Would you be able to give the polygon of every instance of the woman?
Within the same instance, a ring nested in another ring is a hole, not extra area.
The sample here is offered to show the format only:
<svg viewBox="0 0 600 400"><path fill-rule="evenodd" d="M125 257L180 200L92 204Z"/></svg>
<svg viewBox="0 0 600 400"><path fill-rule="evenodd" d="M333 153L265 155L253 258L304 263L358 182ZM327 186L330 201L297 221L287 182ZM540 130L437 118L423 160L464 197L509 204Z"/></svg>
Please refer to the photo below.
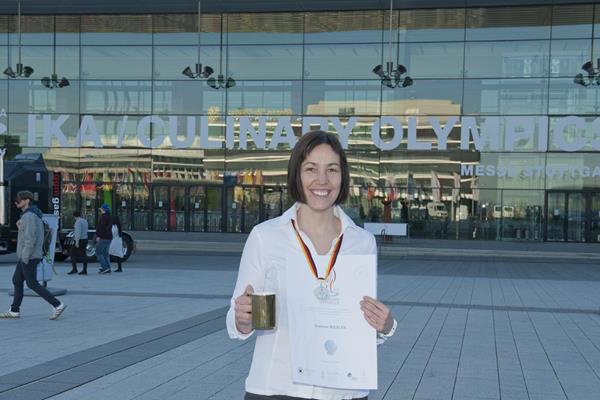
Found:
<svg viewBox="0 0 600 400"><path fill-rule="evenodd" d="M114 272L122 272L123 243L122 240L122 226L119 218L116 214L112 216L112 225L113 223L112 231L113 239L109 248L109 255L116 259L118 267Z"/></svg>
<svg viewBox="0 0 600 400"><path fill-rule="evenodd" d="M256 226L249 235L243 251L238 277L227 318L229 337L244 340L253 334L250 294L256 291L277 293L279 306L286 293L282 286L284 279L282 272L286 262L286 254L299 251L300 238L312 254L329 255L336 251L343 255L354 254L376 254L376 244L373 235L355 225L339 206L347 198L349 191L349 172L345 154L335 135L321 131L315 131L304 135L293 149L288 165L288 191L296 204L279 217ZM257 338L252 364L246 383L246 400L275 399L317 399L321 400L346 399L365 399L369 391L357 391L296 384L292 380L292 375L287 320L277 308L278 323L277 329L260 334ZM377 332L380 343L393 334L396 324L389 309L382 303L370 297L364 297L360 307L366 320Z"/></svg>

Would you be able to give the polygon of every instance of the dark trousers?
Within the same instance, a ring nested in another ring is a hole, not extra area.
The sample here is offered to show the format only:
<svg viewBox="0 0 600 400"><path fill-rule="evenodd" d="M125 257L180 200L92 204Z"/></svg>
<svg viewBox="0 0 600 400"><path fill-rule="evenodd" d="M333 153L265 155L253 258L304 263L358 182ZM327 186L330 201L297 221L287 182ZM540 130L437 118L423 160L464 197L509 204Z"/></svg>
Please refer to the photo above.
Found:
<svg viewBox="0 0 600 400"><path fill-rule="evenodd" d="M304 398L293 397L279 395L269 396L259 395L251 393L246 392L245 397L244 395L244 400L308 400ZM368 396L363 398L353 399L356 400L368 400Z"/></svg>
<svg viewBox="0 0 600 400"><path fill-rule="evenodd" d="M83 264L83 271L87 271L87 267L88 263L87 260L86 251L88 240L79 240L78 247L74 245L70 248L69 252L71 260L72 268L73 270L77 270L77 258L81 259Z"/></svg>
<svg viewBox="0 0 600 400"><path fill-rule="evenodd" d="M15 312L19 312L23 298L24 286L25 281L28 287L53 306L56 307L61 303L51 293L38 283L36 273L40 259L33 259L26 263L19 260L16 266L12 281L14 286L14 296L13 303L11 306L11 311Z"/></svg>

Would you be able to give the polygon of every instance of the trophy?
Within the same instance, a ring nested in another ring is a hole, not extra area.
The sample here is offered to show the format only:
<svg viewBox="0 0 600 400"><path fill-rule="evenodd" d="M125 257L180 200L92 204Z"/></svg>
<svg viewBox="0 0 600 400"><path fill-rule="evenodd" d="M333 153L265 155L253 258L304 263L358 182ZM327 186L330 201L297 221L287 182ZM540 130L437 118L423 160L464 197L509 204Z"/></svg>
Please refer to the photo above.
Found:
<svg viewBox="0 0 600 400"><path fill-rule="evenodd" d="M252 322L254 330L270 330L276 328L276 297L274 293L252 293Z"/></svg>

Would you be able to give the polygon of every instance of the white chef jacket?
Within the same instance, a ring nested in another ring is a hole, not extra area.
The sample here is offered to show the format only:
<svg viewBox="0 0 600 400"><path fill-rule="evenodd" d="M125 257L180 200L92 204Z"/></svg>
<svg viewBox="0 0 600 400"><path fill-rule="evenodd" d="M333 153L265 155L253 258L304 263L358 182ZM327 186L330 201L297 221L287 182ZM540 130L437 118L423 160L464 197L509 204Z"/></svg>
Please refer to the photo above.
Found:
<svg viewBox="0 0 600 400"><path fill-rule="evenodd" d="M288 328L285 279L286 256L294 252L302 252L291 223L291 219L297 220L298 202L279 217L254 226L245 244L240 264L238 276L227 317L227 327L230 338L244 340L251 336L255 331L245 335L238 331L235 322L235 299L244 293L246 286L251 284L255 292L269 292L276 293L276 304L277 326L275 330L258 331L251 367L245 385L246 392L262 395L282 395L312 399L333 400L360 398L368 395L368 391L338 389L294 383L292 379L291 354ZM343 211L340 207L336 205L334 212L341 222L341 231L344 235L339 255L364 254L377 254L375 236L356 225ZM313 255L318 253L306 234L299 232ZM382 343L390 335L378 335L378 342ZM328 254L330 254L337 239L335 237ZM319 277L326 271L319 271ZM307 264L307 273L311 273Z"/></svg>

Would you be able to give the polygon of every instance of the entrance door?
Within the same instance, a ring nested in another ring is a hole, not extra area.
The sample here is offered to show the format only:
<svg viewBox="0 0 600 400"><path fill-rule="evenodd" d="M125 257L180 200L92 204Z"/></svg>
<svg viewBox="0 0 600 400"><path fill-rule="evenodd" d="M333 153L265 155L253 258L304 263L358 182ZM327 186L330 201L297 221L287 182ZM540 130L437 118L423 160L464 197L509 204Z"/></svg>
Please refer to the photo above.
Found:
<svg viewBox="0 0 600 400"><path fill-rule="evenodd" d="M185 186L174 186L170 187L169 208L169 216L168 227L170 231L185 231L185 217L186 205Z"/></svg>
<svg viewBox="0 0 600 400"><path fill-rule="evenodd" d="M546 237L548 241L591 242L600 242L600 193L588 191L552 191L547 193L547 204Z"/></svg>
<svg viewBox="0 0 600 400"><path fill-rule="evenodd" d="M263 187L263 207L262 220L268 220L277 217L281 215L283 206L282 201L282 187Z"/></svg>
<svg viewBox="0 0 600 400"><path fill-rule="evenodd" d="M168 201L168 187L164 186L155 186L152 188L153 208L153 230L158 231L166 231L168 227L167 223L168 219L169 202Z"/></svg>
<svg viewBox="0 0 600 400"><path fill-rule="evenodd" d="M206 217L206 232L219 232L223 231L222 220L223 207L222 200L223 196L222 195L223 192L222 187L210 187L210 186L206 188L206 206L207 210Z"/></svg>
<svg viewBox="0 0 600 400"><path fill-rule="evenodd" d="M195 232L204 232L206 229L205 225L206 197L206 192L205 187L201 186L193 186L189 188L189 193L188 197L189 201L190 227L190 231Z"/></svg>

